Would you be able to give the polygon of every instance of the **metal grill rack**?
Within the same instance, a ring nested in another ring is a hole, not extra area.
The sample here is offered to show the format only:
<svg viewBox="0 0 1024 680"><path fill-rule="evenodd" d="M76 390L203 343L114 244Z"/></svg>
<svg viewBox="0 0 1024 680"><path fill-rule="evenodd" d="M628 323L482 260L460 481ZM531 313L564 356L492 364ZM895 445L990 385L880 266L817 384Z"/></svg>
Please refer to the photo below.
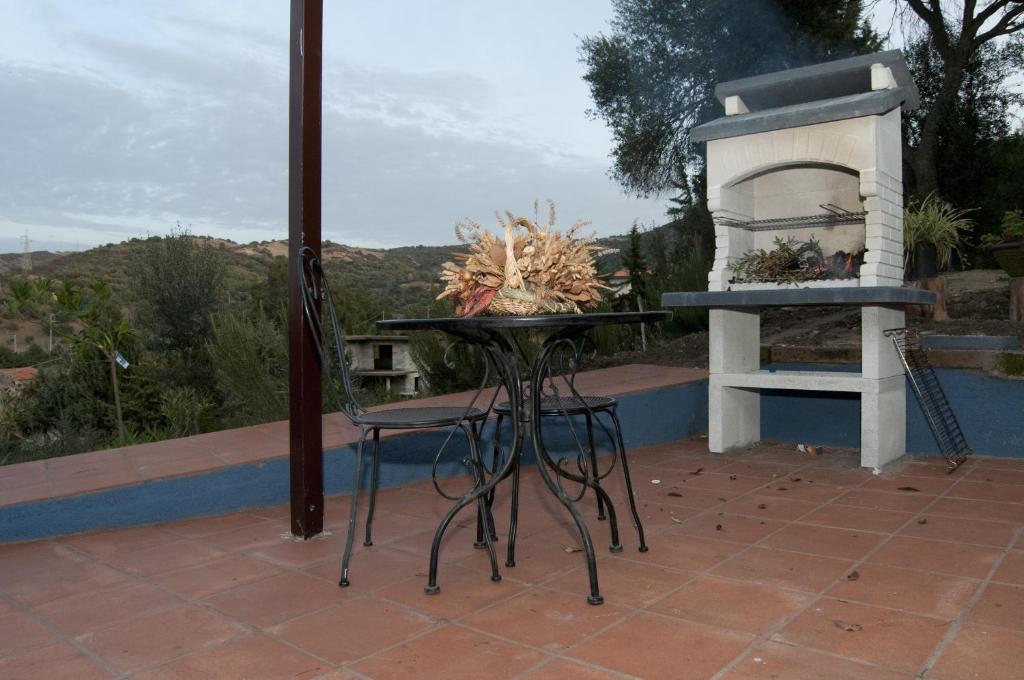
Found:
<svg viewBox="0 0 1024 680"><path fill-rule="evenodd" d="M726 218L719 218L718 223L725 226L736 227L751 231L760 231L793 229L811 227L827 227L845 224L854 224L863 223L867 213L864 211L852 212L831 204L821 204L820 207L827 212L818 215L743 221Z"/></svg>
<svg viewBox="0 0 1024 680"><path fill-rule="evenodd" d="M948 471L952 472L973 452L967 442L953 411L933 369L928 361L925 351L921 348L917 331L903 328L885 330L884 334L892 340L903 364L909 381L942 454L948 462Z"/></svg>

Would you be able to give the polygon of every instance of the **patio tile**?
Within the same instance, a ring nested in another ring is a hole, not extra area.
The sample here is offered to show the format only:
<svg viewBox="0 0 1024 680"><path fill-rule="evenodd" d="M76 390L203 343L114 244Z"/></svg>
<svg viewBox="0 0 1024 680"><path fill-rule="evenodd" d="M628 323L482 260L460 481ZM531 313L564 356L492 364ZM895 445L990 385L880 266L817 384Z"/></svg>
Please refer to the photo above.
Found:
<svg viewBox="0 0 1024 680"><path fill-rule="evenodd" d="M858 560L879 545L885 536L880 534L847 529L840 529L802 524L792 524L760 542L762 546L808 553L850 560Z"/></svg>
<svg viewBox="0 0 1024 680"><path fill-rule="evenodd" d="M269 629L269 633L317 656L337 664L351 662L399 643L411 637L426 632L438 624L437 620L401 606L372 598L353 598L336 605L291 620Z"/></svg>
<svg viewBox="0 0 1024 680"><path fill-rule="evenodd" d="M0 600L0 657L44 644L55 642L59 639L50 629L31 616L18 610L6 601Z"/></svg>
<svg viewBox="0 0 1024 680"><path fill-rule="evenodd" d="M970 470L965 476L967 480L978 482L994 482L1002 484L1013 484L1020 485L1024 484L1024 467L1017 469L993 469L988 466L980 466Z"/></svg>
<svg viewBox="0 0 1024 680"><path fill-rule="evenodd" d="M281 570L277 567L264 561L240 555L229 556L199 565L162 573L151 577L150 581L162 585L187 598L200 599L231 588L278 574Z"/></svg>
<svg viewBox="0 0 1024 680"><path fill-rule="evenodd" d="M704 571L720 563L744 549L743 544L721 540L708 539L676 532L667 532L651 537L648 541L650 550L646 553L638 554L621 553L616 559L624 559L651 565L657 565L694 572Z"/></svg>
<svg viewBox="0 0 1024 680"><path fill-rule="evenodd" d="M168 523L163 525L159 525L162 529L187 538L198 538L225 531L234 530L262 522L263 518L247 512L237 512L226 514Z"/></svg>
<svg viewBox="0 0 1024 680"><path fill-rule="evenodd" d="M181 604L181 600L170 593L146 583L127 582L108 588L95 590L53 601L36 607L34 611L68 634L75 636L161 609L165 609Z"/></svg>
<svg viewBox="0 0 1024 680"><path fill-rule="evenodd" d="M350 565L351 588L361 591L372 592L398 581L418 575L427 576L428 556L419 556L385 547L375 547L363 548ZM341 557L340 553L302 570L309 574L337 584L340 578Z"/></svg>
<svg viewBox="0 0 1024 680"><path fill-rule="evenodd" d="M562 659L555 660L525 674L520 677L526 680L609 680L622 677L621 675L596 668L572 662Z"/></svg>
<svg viewBox="0 0 1024 680"><path fill-rule="evenodd" d="M279 543L290 539L291 535L288 529L288 524L279 520L268 519L260 522L203 536L197 539L208 545L224 551L233 552L251 551L267 545Z"/></svg>
<svg viewBox="0 0 1024 680"><path fill-rule="evenodd" d="M939 680L988 680L1019 677L1021 669L1024 665L1024 634L1003 629L967 624L962 627L927 676Z"/></svg>
<svg viewBox="0 0 1024 680"><path fill-rule="evenodd" d="M206 646L222 642L237 636L243 632L242 627L207 609L191 605L185 605L174 609L151 614L80 636L79 640L118 671L129 672L165 662L179 655L200 649Z"/></svg>
<svg viewBox="0 0 1024 680"><path fill-rule="evenodd" d="M847 487L826 483L813 482L801 474L792 478L801 480L795 482L787 478L776 480L757 489L754 493L771 498L780 498L801 500L810 502L823 503L834 499L848 491Z"/></svg>
<svg viewBox="0 0 1024 680"><path fill-rule="evenodd" d="M659 566L645 564L622 559L608 558L598 560L598 577L600 592L606 603L633 607L641 606L670 592L692 577L689 573L671 571ZM583 603L590 592L586 566L580 566L545 585L577 596Z"/></svg>
<svg viewBox="0 0 1024 680"><path fill-rule="evenodd" d="M700 623L758 635L766 633L785 617L795 612L810 600L811 595L750 583L733 581L715 577L704 577L691 583L650 607L652 611Z"/></svg>
<svg viewBox="0 0 1024 680"><path fill-rule="evenodd" d="M782 644L768 642L755 647L722 678L726 680L821 680L824 676L831 680L909 680L912 675L842 659L827 655Z"/></svg>
<svg viewBox="0 0 1024 680"><path fill-rule="evenodd" d="M739 515L732 515L713 511L709 511L682 522L676 532L700 537L746 544L754 543L785 526L785 523L769 519L760 519Z"/></svg>
<svg viewBox="0 0 1024 680"><path fill-rule="evenodd" d="M123 529L105 530L72 536L59 539L62 543L70 545L91 555L103 559L120 554L128 553L181 540L179 536L159 526L150 525Z"/></svg>
<svg viewBox="0 0 1024 680"><path fill-rule="evenodd" d="M1007 553L992 579L996 581L1019 585L1024 585L1024 551L1018 550L1012 550Z"/></svg>
<svg viewBox="0 0 1024 680"><path fill-rule="evenodd" d="M318 677L329 667L322 662L265 636L253 635L224 643L205 650L184 656L167 664L135 676L140 680L190 680L200 678L244 678L248 680L274 680L286 678L305 679Z"/></svg>
<svg viewBox="0 0 1024 680"><path fill-rule="evenodd" d="M966 498L1019 504L1024 503L1024 488L1019 484L1007 484L995 482L963 480L959 482L955 487L951 488L948 494L951 497Z"/></svg>
<svg viewBox="0 0 1024 680"><path fill-rule="evenodd" d="M756 546L712 569L712 574L758 583L811 592L818 592L845 573L853 563L851 561L764 548Z"/></svg>
<svg viewBox="0 0 1024 680"><path fill-rule="evenodd" d="M636 676L653 680L663 678L671 680L709 678L745 650L751 640L749 636L703 626L687 621L645 613L641 613L583 643L568 653L572 657Z"/></svg>
<svg viewBox="0 0 1024 680"><path fill-rule="evenodd" d="M891 610L823 598L780 631L774 638L779 641L909 672L917 672L946 633L949 623Z"/></svg>
<svg viewBox="0 0 1024 680"><path fill-rule="evenodd" d="M744 515L761 519L772 519L790 521L803 517L818 508L819 504L815 502L795 499L775 497L763 497L752 493L719 506L718 510L730 513Z"/></svg>
<svg viewBox="0 0 1024 680"><path fill-rule="evenodd" d="M847 492L838 498L835 502L842 505L907 512L918 512L935 500L936 496L915 492L894 492L865 489L856 489Z"/></svg>
<svg viewBox="0 0 1024 680"><path fill-rule="evenodd" d="M1017 524L1024 524L1024 503L1008 503L984 500L946 497L940 499L929 509L930 513L973 519L1007 522Z"/></svg>
<svg viewBox="0 0 1024 680"><path fill-rule="evenodd" d="M917 489L917 492L929 495L940 495L959 483L959 478L944 477L914 476L909 473L893 476L888 475L880 476L874 476L862 485L860 489L885 491L897 493L915 493L906 489Z"/></svg>
<svg viewBox="0 0 1024 680"><path fill-rule="evenodd" d="M97 680L117 677L114 673L109 672L69 644L61 642L57 644L40 647L6 657L0 658L0 676L9 680L35 680L43 678L47 680Z"/></svg>
<svg viewBox="0 0 1024 680"><path fill-rule="evenodd" d="M806 466L806 461L800 460L795 460L791 462L769 462L753 460L738 460L728 463L718 470L725 474L734 474L738 476L762 478L770 480L785 477Z"/></svg>
<svg viewBox="0 0 1024 680"><path fill-rule="evenodd" d="M455 619L486 606L508 598L523 590L523 586L506 577L501 582L492 582L488 575L454 565L441 565L438 576L439 594L428 595L423 589L427 582L426 567L423 575L401 581L376 591L376 596L396 601L431 615L446 619Z"/></svg>
<svg viewBox="0 0 1024 680"><path fill-rule="evenodd" d="M495 607L478 612L462 620L462 624L518 642L552 651L560 651L575 645L588 636L617 621L630 610L610 602L600 606L589 605L583 597L542 588L533 588Z"/></svg>
<svg viewBox="0 0 1024 680"><path fill-rule="evenodd" d="M448 528L442 540L439 551L439 561L443 563L457 562L473 554L476 549L473 545L476 537L475 524L473 528L459 526L454 522ZM393 541L382 541L380 545L422 556L426 561L429 557L435 533L434 529ZM353 554L353 566L358 559L363 547L358 535L356 545ZM466 517L471 517L467 512Z"/></svg>
<svg viewBox="0 0 1024 680"><path fill-rule="evenodd" d="M971 610L969 622L1014 629L1020 632L1024 632L1024 587L990 583L985 589L981 597Z"/></svg>
<svg viewBox="0 0 1024 680"><path fill-rule="evenodd" d="M857 569L857 579L843 579L826 593L831 597L880 606L902 609L910 612L952 620L956 618L978 588L982 581L963 577L933 573L924 574L919 571L866 563Z"/></svg>
<svg viewBox="0 0 1024 680"><path fill-rule="evenodd" d="M578 552L570 552L579 548L579 537L562 530L549 530L517 540L515 553L516 567L505 567L507 544L504 540L496 544L501 573L520 582L534 584L543 582L577 567L581 563L582 554ZM485 550L477 550L474 554L458 562L460 566L472 569L486 574L490 574L490 564ZM417 562L421 572L427 568L427 559L425 556ZM631 527L626 527L626 531L630 531Z"/></svg>
<svg viewBox="0 0 1024 680"><path fill-rule="evenodd" d="M265 579L242 585L231 590L213 595L205 601L223 613L250 625L258 627L267 627L330 605L350 596L349 591L317 578L297 573L285 573Z"/></svg>
<svg viewBox="0 0 1024 680"><path fill-rule="evenodd" d="M225 555L222 551L191 539L180 539L177 541L164 543L132 552L117 553L107 558L108 563L135 575L147 577L163 572L208 562Z"/></svg>
<svg viewBox="0 0 1024 680"><path fill-rule="evenodd" d="M980 579L986 577L1001 552L994 548L899 536L895 536L868 560L867 564L878 564L950 574Z"/></svg>
<svg viewBox="0 0 1024 680"><path fill-rule="evenodd" d="M856 530L889 533L897 530L913 517L913 513L890 510L859 508L844 505L830 504L822 507L806 516L799 519L800 523L828 526Z"/></svg>
<svg viewBox="0 0 1024 680"><path fill-rule="evenodd" d="M1009 545L1015 536L1014 526L1004 523L926 514L926 515L902 529L898 534L909 536L992 546L1001 548Z"/></svg>
<svg viewBox="0 0 1024 680"><path fill-rule="evenodd" d="M26 605L33 606L126 581L127 577L121 572L110 567L81 558L81 561L61 560L52 560L38 563L32 571L24 572L12 568L8 571L8 564L4 562L4 568L0 570L0 590L15 598Z"/></svg>
<svg viewBox="0 0 1024 680"><path fill-rule="evenodd" d="M29 485L19 485L4 489L0 489L0 506L8 506L35 501L48 499L53 496L52 488L49 482Z"/></svg>
<svg viewBox="0 0 1024 680"><path fill-rule="evenodd" d="M328 558L335 557L340 561L344 546L344 536L337 533L328 534L324 533L305 541L296 537L284 538L273 544L266 544L248 551L249 555L284 567L303 568L316 564ZM361 543L361 536L356 539Z"/></svg>
<svg viewBox="0 0 1024 680"><path fill-rule="evenodd" d="M541 662L546 657L540 652L501 641L458 626L448 626L397 647L380 652L354 665L351 669L377 680L404 680L411 677L442 677L452 680L478 680L485 671L488 678L510 678Z"/></svg>

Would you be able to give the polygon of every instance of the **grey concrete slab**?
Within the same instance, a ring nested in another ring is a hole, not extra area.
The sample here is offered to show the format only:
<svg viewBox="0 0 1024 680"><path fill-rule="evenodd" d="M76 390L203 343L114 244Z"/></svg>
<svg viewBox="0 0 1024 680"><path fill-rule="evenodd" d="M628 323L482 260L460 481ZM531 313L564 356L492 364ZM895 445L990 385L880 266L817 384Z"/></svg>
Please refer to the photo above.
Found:
<svg viewBox="0 0 1024 680"><path fill-rule="evenodd" d="M784 289L768 290L677 292L663 293L661 305L666 308L687 307L733 308L744 307L795 306L877 305L935 304L935 293L914 288L872 286L864 287Z"/></svg>

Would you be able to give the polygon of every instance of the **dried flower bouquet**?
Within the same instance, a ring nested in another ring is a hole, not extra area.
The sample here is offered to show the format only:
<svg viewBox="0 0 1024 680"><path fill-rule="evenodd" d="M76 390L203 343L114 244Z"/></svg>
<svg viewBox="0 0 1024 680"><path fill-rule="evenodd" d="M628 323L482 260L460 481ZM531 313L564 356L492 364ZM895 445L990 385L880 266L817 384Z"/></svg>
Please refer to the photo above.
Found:
<svg viewBox="0 0 1024 680"><path fill-rule="evenodd" d="M607 288L599 279L593 257L603 249L593 243L593 237L580 237L579 233L589 222L578 221L564 233L554 230L556 216L554 203L548 200L549 218L547 224L538 224L536 203L534 220L506 211L505 217L495 212L504 233L503 240L471 218L455 226L458 239L469 246L469 253L454 254L459 263L445 262L441 275L446 287L438 297L456 300L456 316L493 315L529 315L549 313L578 313L595 307L601 299L600 289Z"/></svg>

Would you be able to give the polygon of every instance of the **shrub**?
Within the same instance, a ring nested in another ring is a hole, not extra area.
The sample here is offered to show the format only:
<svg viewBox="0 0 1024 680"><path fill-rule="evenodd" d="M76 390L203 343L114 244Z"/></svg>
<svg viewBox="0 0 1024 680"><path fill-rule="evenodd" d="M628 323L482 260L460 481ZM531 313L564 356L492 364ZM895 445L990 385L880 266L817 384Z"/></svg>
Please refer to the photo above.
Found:
<svg viewBox="0 0 1024 680"><path fill-rule="evenodd" d="M961 251L966 245L963 237L973 229L973 222L965 216L972 210L958 209L933 192L920 202L913 202L904 210L904 248L905 266L907 266L915 245L919 243L930 243L935 245L937 250L937 265L940 271L949 269L955 252L962 265L967 263Z"/></svg>

